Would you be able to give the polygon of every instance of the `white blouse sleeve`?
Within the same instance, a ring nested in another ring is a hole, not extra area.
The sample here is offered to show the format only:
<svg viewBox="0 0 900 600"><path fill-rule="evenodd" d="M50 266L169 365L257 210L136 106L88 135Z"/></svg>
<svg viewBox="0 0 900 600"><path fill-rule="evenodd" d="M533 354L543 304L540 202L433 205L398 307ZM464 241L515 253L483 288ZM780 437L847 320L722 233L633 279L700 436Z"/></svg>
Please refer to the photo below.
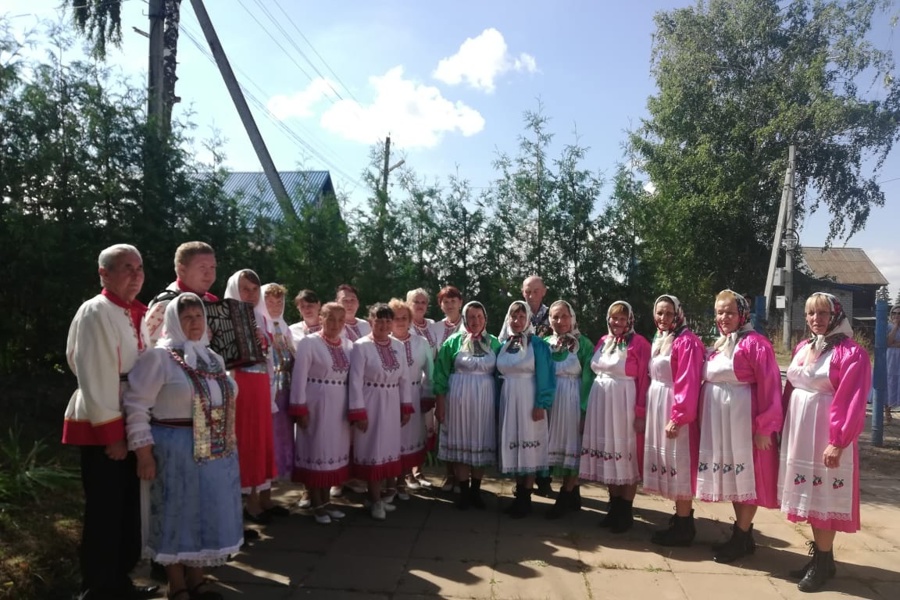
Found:
<svg viewBox="0 0 900 600"><path fill-rule="evenodd" d="M129 384L123 395L123 405L126 416L126 435L129 449L133 450L154 443L150 427L151 411L156 404L159 393L166 381L167 375L168 351L161 348L154 348L143 354L128 375Z"/></svg>

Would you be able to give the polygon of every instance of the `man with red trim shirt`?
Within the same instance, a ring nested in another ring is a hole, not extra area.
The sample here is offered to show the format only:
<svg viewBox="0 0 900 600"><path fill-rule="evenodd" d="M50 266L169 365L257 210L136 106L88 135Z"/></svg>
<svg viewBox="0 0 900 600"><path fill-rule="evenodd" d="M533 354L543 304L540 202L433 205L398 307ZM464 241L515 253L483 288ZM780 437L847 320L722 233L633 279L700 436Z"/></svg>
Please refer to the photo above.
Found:
<svg viewBox="0 0 900 600"><path fill-rule="evenodd" d="M128 452L125 437L125 426L121 403L121 389L129 372L142 352L149 346L149 337L142 320L147 307L135 300L145 281L141 255L133 245L119 244L102 250L98 259L102 292L81 305L70 326L67 343L67 361L78 380L78 386L66 409L62 442L81 447L81 473L85 499L85 509L80 553L83 599L88 600L150 598L156 593L157 587L135 586L128 575L139 561L141 546L139 485L134 454Z"/></svg>
<svg viewBox="0 0 900 600"><path fill-rule="evenodd" d="M152 301L145 319L153 346L163 333L162 329L165 309L169 302L183 292L191 292L196 294L205 302L215 302L219 299L208 291L215 281L217 264L214 250L209 244L199 241L182 243L176 250L174 263L177 279Z"/></svg>

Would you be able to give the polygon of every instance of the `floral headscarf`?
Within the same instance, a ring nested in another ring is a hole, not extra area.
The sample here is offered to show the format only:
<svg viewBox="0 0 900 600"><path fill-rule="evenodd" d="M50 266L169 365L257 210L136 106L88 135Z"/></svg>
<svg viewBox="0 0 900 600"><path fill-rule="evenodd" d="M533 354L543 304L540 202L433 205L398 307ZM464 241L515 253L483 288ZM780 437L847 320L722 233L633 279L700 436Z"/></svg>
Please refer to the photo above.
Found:
<svg viewBox="0 0 900 600"><path fill-rule="evenodd" d="M462 308L461 317L462 325L465 330L461 350L466 351L477 357L484 356L492 352L489 338L486 332L487 318L487 314L483 304L477 301L471 301ZM485 327L479 332L471 332L466 316L467 312L471 308L476 308L481 310L485 317Z"/></svg>
<svg viewBox="0 0 900 600"><path fill-rule="evenodd" d="M720 291L720 295L726 293L731 294L736 304L738 315L738 326L735 331L727 335L724 334L717 323L721 335L714 344L714 350L720 351L730 358L732 357L737 344L742 337L753 330L750 321L750 305L746 298L730 289Z"/></svg>
<svg viewBox="0 0 900 600"><path fill-rule="evenodd" d="M236 272L230 276L227 282L224 298L228 299L241 300L239 284L241 276L245 273L251 273L256 276L256 273L250 269L243 269ZM257 327L264 332L268 332L270 326L269 321L268 313L265 305L264 294L261 286L259 299L254 308L254 315L257 322Z"/></svg>
<svg viewBox="0 0 900 600"><path fill-rule="evenodd" d="M611 354L614 352L625 353L629 342L634 334L634 313L631 305L627 302L619 300L612 303L608 309L607 314L607 322L609 334L606 339L602 351L605 354ZM612 331L611 318L613 311L618 306L622 306L626 309L627 317L627 323L625 332L620 336L615 336Z"/></svg>
<svg viewBox="0 0 900 600"><path fill-rule="evenodd" d="M829 304L831 315L826 331L823 335L811 334L804 359L802 364L811 367L822 354L844 339L853 336L853 330L840 302L834 295L824 292L815 292L809 298L819 296L825 298Z"/></svg>
<svg viewBox="0 0 900 600"><path fill-rule="evenodd" d="M530 336L534 334L534 326L532 322L532 313L528 304L520 299L511 303L509 307L504 321L504 325L500 337L500 341L507 344L507 352L511 353L515 353L522 349L526 349ZM521 310L525 312L526 322L525 328L520 333L513 333L511 327L511 322L513 314Z"/></svg>
<svg viewBox="0 0 900 600"><path fill-rule="evenodd" d="M552 352L556 352L567 351L573 353L577 353L580 341L580 332L578 328L576 316L575 312L571 304L563 300L557 300L551 304L549 310L552 314L553 309L558 306L564 306L571 316L571 331L561 335L556 333L555 330L548 340Z"/></svg>
<svg viewBox="0 0 900 600"><path fill-rule="evenodd" d="M655 357L656 355L668 356L671 352L671 348L675 338L685 329L685 316L679 300L676 296L669 294L665 294L658 297L653 305L654 315L655 316L656 307L662 300L673 304L675 315L672 324L667 330L657 330L653 339L651 356Z"/></svg>
<svg viewBox="0 0 900 600"><path fill-rule="evenodd" d="M167 304L164 315L164 336L158 340L157 347L173 350L181 350L186 364L194 369L198 368L198 358L205 364L205 368L215 368L218 364L209 349L209 341L206 322L206 311L200 298L195 294L186 292ZM200 339L196 341L188 339L181 326L179 311L180 300L186 298L192 298L199 302L204 314L204 329Z"/></svg>

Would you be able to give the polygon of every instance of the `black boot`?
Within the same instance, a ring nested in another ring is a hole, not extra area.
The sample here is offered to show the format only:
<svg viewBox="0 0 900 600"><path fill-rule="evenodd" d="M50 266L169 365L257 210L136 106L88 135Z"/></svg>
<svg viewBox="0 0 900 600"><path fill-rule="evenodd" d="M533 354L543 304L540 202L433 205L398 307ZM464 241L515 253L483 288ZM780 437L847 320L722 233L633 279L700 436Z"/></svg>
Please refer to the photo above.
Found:
<svg viewBox="0 0 900 600"><path fill-rule="evenodd" d="M599 524L600 527L608 528L613 526L617 519L620 511L621 497L614 497L610 496L608 503L608 511Z"/></svg>
<svg viewBox="0 0 900 600"><path fill-rule="evenodd" d="M565 515L571 508L571 499L574 494L574 491L568 491L564 489L560 489L554 505L549 509L545 515L547 519L558 519Z"/></svg>
<svg viewBox="0 0 900 600"><path fill-rule="evenodd" d="M756 545L753 536L753 524L746 532L742 530L735 523L732 528L732 535L730 539L719 547L714 557L715 562L722 563L730 563L740 558L754 553Z"/></svg>
<svg viewBox="0 0 900 600"><path fill-rule="evenodd" d="M470 505L470 495L469 480L464 480L457 483L460 490L456 503L456 507L460 510L467 510Z"/></svg>
<svg viewBox="0 0 900 600"><path fill-rule="evenodd" d="M515 519L520 519L525 517L532 512L532 490L524 488L521 491L520 502L509 515Z"/></svg>
<svg viewBox="0 0 900 600"><path fill-rule="evenodd" d="M805 572L804 576L798 584L798 590L805 592L815 592L822 588L827 581L834 577L836 573L836 569L833 558L833 551L826 552L819 550L812 541L810 550L813 554L813 557Z"/></svg>
<svg viewBox="0 0 900 600"><path fill-rule="evenodd" d="M690 515L686 517L672 516L667 529L654 532L651 538L651 542L662 546L673 547L687 547L691 545L694 539L696 532L694 521L694 511L691 510Z"/></svg>
<svg viewBox="0 0 900 600"><path fill-rule="evenodd" d="M808 553L812 558L801 569L789 571L789 575L791 578L800 580L804 578L809 570L813 565L815 561L816 547L814 540L809 542L807 542L808 549ZM836 573L836 568L832 559L831 564L830 577L834 577Z"/></svg>
<svg viewBox="0 0 900 600"><path fill-rule="evenodd" d="M634 522L633 511L633 500L629 501L620 498L620 511L618 516L610 527L610 531L615 534L620 534L629 531L632 527Z"/></svg>
<svg viewBox="0 0 900 600"><path fill-rule="evenodd" d="M582 502L580 492L580 485L576 484L573 489L570 498L570 509L575 511L580 510L582 506Z"/></svg>
<svg viewBox="0 0 900 600"><path fill-rule="evenodd" d="M485 504L480 491L482 479L471 478L470 497L470 505L479 509L485 509Z"/></svg>
<svg viewBox="0 0 900 600"><path fill-rule="evenodd" d="M544 497L551 497L553 493L552 486L551 487L552 478L548 476L544 477L538 475L535 480L537 487L537 495Z"/></svg>
<svg viewBox="0 0 900 600"><path fill-rule="evenodd" d="M523 486L517 484L514 494L514 498L513 502L508 505L503 512L510 515L514 513L518 510L518 506L522 503L525 489Z"/></svg>

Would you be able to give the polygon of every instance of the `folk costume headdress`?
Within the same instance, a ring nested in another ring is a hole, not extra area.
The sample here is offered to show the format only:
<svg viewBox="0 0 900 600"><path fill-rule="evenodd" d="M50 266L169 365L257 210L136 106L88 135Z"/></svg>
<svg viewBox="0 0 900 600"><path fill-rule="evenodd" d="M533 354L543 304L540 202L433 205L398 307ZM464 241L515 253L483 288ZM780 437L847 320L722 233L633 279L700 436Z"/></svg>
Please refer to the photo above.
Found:
<svg viewBox="0 0 900 600"><path fill-rule="evenodd" d="M726 289L719 294L730 294L733 298L736 304L738 315L738 325L735 331L726 335L716 323L721 335L714 344L714 350L719 351L731 358L740 339L753 330L750 320L750 305L746 298L730 289Z"/></svg>
<svg viewBox="0 0 900 600"><path fill-rule="evenodd" d="M463 333L463 341L461 346L461 350L468 352L478 357L487 355L492 352L491 348L490 339L486 332L487 318L487 314L483 305L477 301L471 301L462 308L461 317L465 333ZM485 327L478 331L472 331L470 324L467 319L467 313L472 308L480 309L485 316Z"/></svg>
<svg viewBox="0 0 900 600"><path fill-rule="evenodd" d="M236 272L230 276L227 282L224 297L227 299L241 300L239 284L241 276L245 273L253 274L256 280L260 280L255 272L250 269L243 269ZM269 326L268 321L272 320L268 316L263 293L261 288L259 299L254 307L254 315L259 329L264 332L269 332Z"/></svg>
<svg viewBox="0 0 900 600"><path fill-rule="evenodd" d="M852 338L853 330L840 302L834 295L824 292L814 292L809 299L820 297L826 300L830 308L831 316L825 333L821 335L811 334L806 349L806 354L803 360L802 364L811 369L819 357L845 338Z"/></svg>
<svg viewBox="0 0 900 600"><path fill-rule="evenodd" d="M607 322L609 335L607 336L602 349L602 354L612 354L615 352L622 354L626 353L627 346L635 332L634 327L634 313L631 305L627 302L619 300L612 303L608 309L607 314ZM627 317L627 323L626 328L622 335L616 336L612 330L611 319L614 310L617 306L621 306L626 309Z"/></svg>
<svg viewBox="0 0 900 600"><path fill-rule="evenodd" d="M673 295L669 294L665 294L658 297L654 303L654 313L658 304L663 301L673 304L675 315L673 321L667 330L658 329L653 339L651 356L654 357L658 355L666 356L670 354L672 345L675 339L686 327L685 316L679 300Z"/></svg>
<svg viewBox="0 0 900 600"><path fill-rule="evenodd" d="M552 335L548 339L552 352L556 353L564 350L573 353L577 353L580 341L580 332L578 328L576 316L575 312L571 304L563 300L557 300L551 304L549 311L552 313L555 307L560 306L564 307L569 313L571 317L571 329L568 333L560 334L554 330ZM551 320L551 329L553 325Z"/></svg>

